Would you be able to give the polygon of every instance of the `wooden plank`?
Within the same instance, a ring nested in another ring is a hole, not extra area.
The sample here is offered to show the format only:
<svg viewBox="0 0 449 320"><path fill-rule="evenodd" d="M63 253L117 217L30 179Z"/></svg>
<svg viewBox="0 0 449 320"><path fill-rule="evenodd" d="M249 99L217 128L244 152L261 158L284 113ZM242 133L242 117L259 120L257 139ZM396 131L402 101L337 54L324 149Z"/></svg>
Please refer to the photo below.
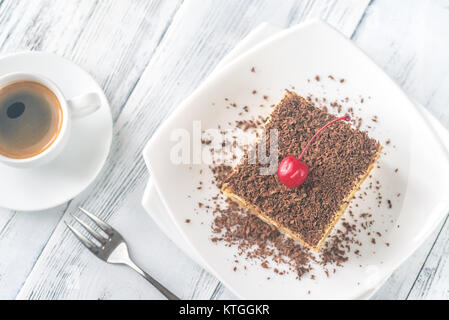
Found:
<svg viewBox="0 0 449 320"><path fill-rule="evenodd" d="M113 115L117 116L141 75L177 9L181 1L145 1L109 0L103 1L83 0L49 1L5 0L0 3L0 53L7 53L26 50L39 50L53 52L72 60L91 73L104 89L110 101ZM0 299L14 298L18 292L66 209L67 204L58 208L36 213L17 213L1 209L0 217Z"/></svg>
<svg viewBox="0 0 449 320"><path fill-rule="evenodd" d="M108 220L121 231L128 240L138 260L149 272L183 299L233 297L219 285L218 281L187 258L161 233L140 207L140 199L148 176L141 154L142 149L163 119L200 84L224 55L249 31L264 20L281 25L291 25L311 16L320 16L327 19L348 35L352 33L364 11L367 1L198 1L185 1L180 8L116 123L112 156L102 174L89 193L78 199L83 206ZM19 299L72 298L130 298L139 299L162 298L150 286L129 270L107 265L99 261L77 243L61 223L55 231L18 296ZM71 205L66 214L76 212L76 205Z"/></svg>
<svg viewBox="0 0 449 320"><path fill-rule="evenodd" d="M448 1L423 1L419 0L401 1L375 0L368 9L364 18L353 37L354 41L366 52L411 96L415 98L429 109L449 129L449 112L447 108L449 101L449 93L447 89L449 84L449 67L447 55L449 51L449 20ZM448 236L447 227L437 230L419 250L399 269L393 275L376 295L376 299L404 299L408 297L418 298L437 297L436 293L447 296L447 291L449 287L449 279L441 274L449 256L443 254L447 248L443 245ZM442 258L438 268L434 260ZM415 290L414 285L418 286Z"/></svg>
<svg viewBox="0 0 449 320"><path fill-rule="evenodd" d="M64 205L57 208L37 213L19 213L4 209L0 209L0 293L0 299L11 299L15 297L51 235L67 206L68 205Z"/></svg>
<svg viewBox="0 0 449 320"><path fill-rule="evenodd" d="M422 266L416 279L407 295L407 299L430 299L449 300L449 222L449 218L446 218L445 224L439 233L437 240L433 244L432 249L427 253L425 262Z"/></svg>

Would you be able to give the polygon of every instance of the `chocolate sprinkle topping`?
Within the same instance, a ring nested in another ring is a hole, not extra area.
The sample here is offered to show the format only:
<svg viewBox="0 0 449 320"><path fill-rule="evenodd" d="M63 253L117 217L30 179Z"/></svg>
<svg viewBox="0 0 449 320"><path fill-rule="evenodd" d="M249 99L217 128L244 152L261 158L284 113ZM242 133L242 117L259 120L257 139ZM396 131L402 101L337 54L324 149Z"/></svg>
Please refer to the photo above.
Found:
<svg viewBox="0 0 449 320"><path fill-rule="evenodd" d="M340 122L335 124L314 141L303 160L308 164L310 171L307 181L298 188L289 188L281 184L276 175L260 175L260 164L248 164L248 153L241 163L225 181L225 189L245 200L261 214L287 230L287 234L294 235L312 248L319 246L328 231L338 219L339 212L346 206L345 200L352 191L357 188L361 178L365 175L376 160L381 150L380 144L365 133L354 129L349 124ZM284 98L271 114L271 119L265 127L268 133L270 129L277 129L279 134L279 162L285 157L291 155L298 157L311 137L325 124L336 117L317 108L310 102L292 92L287 92ZM269 145L269 136L262 143Z"/></svg>

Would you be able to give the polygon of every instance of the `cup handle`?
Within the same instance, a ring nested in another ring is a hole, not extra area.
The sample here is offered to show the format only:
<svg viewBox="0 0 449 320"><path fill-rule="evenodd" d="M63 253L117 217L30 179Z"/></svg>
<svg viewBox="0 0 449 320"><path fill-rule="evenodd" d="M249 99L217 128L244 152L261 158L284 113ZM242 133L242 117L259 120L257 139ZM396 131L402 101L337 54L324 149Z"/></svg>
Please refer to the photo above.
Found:
<svg viewBox="0 0 449 320"><path fill-rule="evenodd" d="M81 95L69 100L67 103L70 111L71 117L75 119L84 117L89 115L93 113L99 109L101 105L101 101L99 95L96 93L86 93L88 94Z"/></svg>

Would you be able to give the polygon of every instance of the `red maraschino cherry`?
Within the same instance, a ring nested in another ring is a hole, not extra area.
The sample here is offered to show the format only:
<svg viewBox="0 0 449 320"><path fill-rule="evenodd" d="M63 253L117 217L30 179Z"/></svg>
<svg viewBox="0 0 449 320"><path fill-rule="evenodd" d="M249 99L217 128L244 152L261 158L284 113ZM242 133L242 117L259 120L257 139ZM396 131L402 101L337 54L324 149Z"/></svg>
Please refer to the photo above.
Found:
<svg viewBox="0 0 449 320"><path fill-rule="evenodd" d="M277 173L279 180L286 186L291 188L295 188L300 186L305 182L307 178L309 173L309 169L306 163L301 160L309 148L311 144L319 134L320 134L328 127L336 122L344 120L345 121L350 121L350 115L345 115L345 116L333 120L328 123L324 126L312 137L303 151L299 157L297 158L291 155L283 159L279 165Z"/></svg>

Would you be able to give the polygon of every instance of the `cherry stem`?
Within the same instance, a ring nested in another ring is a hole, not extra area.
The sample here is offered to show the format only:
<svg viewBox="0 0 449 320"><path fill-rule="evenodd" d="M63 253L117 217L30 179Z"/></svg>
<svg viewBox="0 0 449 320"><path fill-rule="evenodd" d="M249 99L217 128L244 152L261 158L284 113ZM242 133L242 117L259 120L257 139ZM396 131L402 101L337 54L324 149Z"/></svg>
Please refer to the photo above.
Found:
<svg viewBox="0 0 449 320"><path fill-rule="evenodd" d="M351 119L349 115L347 113L345 116L335 119L331 121L324 126L312 137L303 151L299 157L298 160L301 160L309 148L310 146L317 136L321 134L326 128L339 121L350 121Z"/></svg>

